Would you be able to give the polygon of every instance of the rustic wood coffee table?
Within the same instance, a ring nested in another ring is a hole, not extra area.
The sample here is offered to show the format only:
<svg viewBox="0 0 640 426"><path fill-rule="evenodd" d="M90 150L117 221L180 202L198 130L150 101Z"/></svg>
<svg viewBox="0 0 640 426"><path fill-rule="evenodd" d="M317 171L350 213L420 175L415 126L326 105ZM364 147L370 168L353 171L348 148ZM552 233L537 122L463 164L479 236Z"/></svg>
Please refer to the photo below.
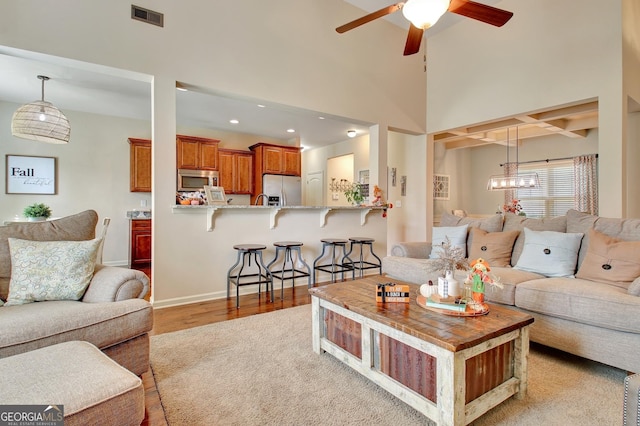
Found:
<svg viewBox="0 0 640 426"><path fill-rule="evenodd" d="M488 315L475 317L460 317L444 315L426 309L416 304L419 286L411 284L411 303L375 303L376 284L388 281L385 277L368 278L312 288L313 348L315 353L328 352L392 394L439 424L446 425L464 425L470 423L495 406L512 396L523 398L527 388L527 360L529 348L529 326L533 321L532 316L492 303ZM398 284L406 284L393 279Z"/></svg>

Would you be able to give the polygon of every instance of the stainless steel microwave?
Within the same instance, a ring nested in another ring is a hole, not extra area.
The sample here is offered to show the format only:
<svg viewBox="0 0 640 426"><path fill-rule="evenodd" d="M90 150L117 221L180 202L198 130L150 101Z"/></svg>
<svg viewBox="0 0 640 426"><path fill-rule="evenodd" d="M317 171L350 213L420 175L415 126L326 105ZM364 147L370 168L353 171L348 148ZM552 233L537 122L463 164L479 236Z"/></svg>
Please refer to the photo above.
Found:
<svg viewBox="0 0 640 426"><path fill-rule="evenodd" d="M218 186L219 178L219 171L200 170L178 169L177 174L177 191L202 191L206 185L214 186Z"/></svg>

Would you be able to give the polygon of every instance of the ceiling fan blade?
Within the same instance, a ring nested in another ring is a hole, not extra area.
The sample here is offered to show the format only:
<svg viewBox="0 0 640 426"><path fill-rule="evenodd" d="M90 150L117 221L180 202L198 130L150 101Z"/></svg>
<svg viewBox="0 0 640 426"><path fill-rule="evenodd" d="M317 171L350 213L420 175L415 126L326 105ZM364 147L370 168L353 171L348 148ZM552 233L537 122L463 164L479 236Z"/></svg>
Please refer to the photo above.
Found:
<svg viewBox="0 0 640 426"><path fill-rule="evenodd" d="M369 14L336 28L336 31L341 34L345 32L358 27L364 24L374 20L385 16L395 12L401 9L404 4L405 3L401 2L389 6Z"/></svg>
<svg viewBox="0 0 640 426"><path fill-rule="evenodd" d="M423 29L415 27L414 25L410 24L409 30L405 46L404 52L404 56L412 55L419 51L422 38L424 31Z"/></svg>
<svg viewBox="0 0 640 426"><path fill-rule="evenodd" d="M500 27L510 20L513 15L512 12L507 11L490 6L478 3L468 0L452 0L448 9L448 11L489 24Z"/></svg>

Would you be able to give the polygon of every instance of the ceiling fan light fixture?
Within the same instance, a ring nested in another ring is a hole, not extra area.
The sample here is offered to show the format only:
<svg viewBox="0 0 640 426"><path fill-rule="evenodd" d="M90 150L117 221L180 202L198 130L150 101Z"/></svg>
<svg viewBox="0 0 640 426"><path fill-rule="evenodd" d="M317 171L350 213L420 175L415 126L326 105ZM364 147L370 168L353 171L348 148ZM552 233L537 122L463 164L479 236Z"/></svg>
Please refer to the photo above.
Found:
<svg viewBox="0 0 640 426"><path fill-rule="evenodd" d="M12 135L20 138L50 143L59 144L68 143L70 138L70 125L66 116L57 108L49 102L44 101L44 82L50 78L45 76L39 75L37 76L42 82L42 99L23 105L15 111L12 118L11 127Z"/></svg>
<svg viewBox="0 0 640 426"><path fill-rule="evenodd" d="M450 0L407 0L402 9L403 15L416 27L420 29L427 29L435 24L439 19L448 9Z"/></svg>

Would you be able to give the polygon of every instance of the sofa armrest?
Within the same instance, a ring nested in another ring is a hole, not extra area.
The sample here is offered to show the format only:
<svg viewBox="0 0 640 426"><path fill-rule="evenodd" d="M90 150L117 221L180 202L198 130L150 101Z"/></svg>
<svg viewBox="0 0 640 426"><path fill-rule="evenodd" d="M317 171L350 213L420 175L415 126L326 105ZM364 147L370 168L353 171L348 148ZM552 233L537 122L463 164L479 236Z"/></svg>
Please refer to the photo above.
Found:
<svg viewBox="0 0 640 426"><path fill-rule="evenodd" d="M432 244L428 242L401 242L394 245L391 250L391 255L393 256L415 258L424 259L428 258L431 252Z"/></svg>
<svg viewBox="0 0 640 426"><path fill-rule="evenodd" d="M149 279L144 272L137 270L119 267L108 266L97 264L94 273L93 277L86 291L82 301L92 303L118 301L145 297L149 290Z"/></svg>

